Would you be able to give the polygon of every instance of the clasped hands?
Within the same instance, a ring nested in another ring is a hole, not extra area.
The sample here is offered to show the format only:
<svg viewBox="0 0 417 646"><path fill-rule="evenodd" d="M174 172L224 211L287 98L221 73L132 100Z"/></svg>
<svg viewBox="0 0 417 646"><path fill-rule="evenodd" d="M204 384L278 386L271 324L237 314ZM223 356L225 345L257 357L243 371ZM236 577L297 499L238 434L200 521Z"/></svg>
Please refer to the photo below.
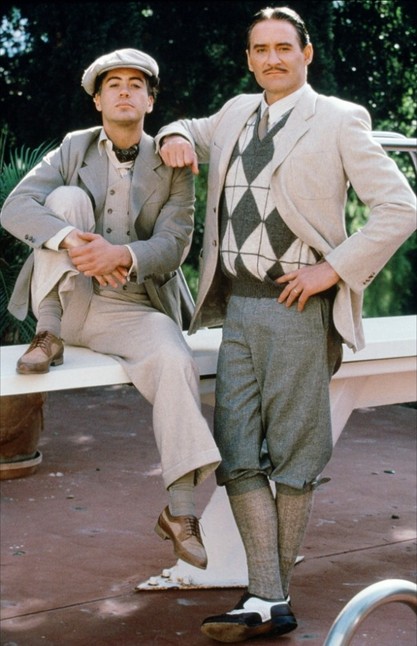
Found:
<svg viewBox="0 0 417 646"><path fill-rule="evenodd" d="M123 245L115 245L104 239L101 235L74 229L65 237L61 243L60 248L66 249L71 260L77 270L89 277L95 277L101 286L110 286L115 288L126 283L132 260L129 250Z"/></svg>

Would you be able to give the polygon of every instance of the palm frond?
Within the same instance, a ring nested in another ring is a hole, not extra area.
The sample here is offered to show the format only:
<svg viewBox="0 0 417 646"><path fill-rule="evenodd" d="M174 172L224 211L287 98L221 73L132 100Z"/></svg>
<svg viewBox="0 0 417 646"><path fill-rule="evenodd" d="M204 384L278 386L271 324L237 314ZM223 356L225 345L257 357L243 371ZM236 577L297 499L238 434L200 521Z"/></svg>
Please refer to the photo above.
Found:
<svg viewBox="0 0 417 646"><path fill-rule="evenodd" d="M6 156L7 132L4 131L0 133L0 205L2 205L7 197L24 176L41 161L43 157L57 145L57 141L45 142L33 149L23 145L18 149L9 150L9 162L5 160Z"/></svg>
<svg viewBox="0 0 417 646"><path fill-rule="evenodd" d="M0 338L3 345L19 343L28 343L33 336L37 322L31 313L23 321L16 320L9 312L7 306L16 280L23 263L30 251L27 246L1 228L0 233L1 248L0 267ZM24 176L41 161L44 156L57 145L56 142L45 142L34 148L30 148L24 145L17 149L7 150L7 128L0 133L0 209L8 196ZM8 158L6 162L6 154L8 154Z"/></svg>
<svg viewBox="0 0 417 646"><path fill-rule="evenodd" d="M12 316L7 308L8 304L20 267L19 265L11 266L6 263L1 257L0 260L0 310L1 314L0 323L0 336L3 345L19 343L29 343L35 333L36 321L32 314L28 315L25 320L21 321Z"/></svg>

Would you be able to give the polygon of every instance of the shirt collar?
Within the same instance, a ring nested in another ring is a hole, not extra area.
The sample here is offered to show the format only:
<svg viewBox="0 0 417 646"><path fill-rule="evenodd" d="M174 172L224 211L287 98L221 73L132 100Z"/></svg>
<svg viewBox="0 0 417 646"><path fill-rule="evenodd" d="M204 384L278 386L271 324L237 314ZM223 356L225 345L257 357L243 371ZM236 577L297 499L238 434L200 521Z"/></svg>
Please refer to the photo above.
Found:
<svg viewBox="0 0 417 646"><path fill-rule="evenodd" d="M108 154L109 159L115 168L122 169L128 169L132 167L134 163L133 161L123 163L118 160L113 149L113 144L105 132L104 128L102 128L100 134L98 141L98 149L100 156L104 153Z"/></svg>
<svg viewBox="0 0 417 646"><path fill-rule="evenodd" d="M269 108L269 129L274 124L286 113L295 106L298 101L307 88L307 82L302 87L289 95L275 102L271 105L268 105L265 99L265 94L263 94L261 105L261 118L266 109Z"/></svg>

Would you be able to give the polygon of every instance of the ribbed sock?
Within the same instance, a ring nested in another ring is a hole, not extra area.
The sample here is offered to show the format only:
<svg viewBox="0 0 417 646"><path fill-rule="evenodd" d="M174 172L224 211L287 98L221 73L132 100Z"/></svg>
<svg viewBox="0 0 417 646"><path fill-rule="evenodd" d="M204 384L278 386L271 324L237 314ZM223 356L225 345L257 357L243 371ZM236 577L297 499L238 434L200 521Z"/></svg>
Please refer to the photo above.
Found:
<svg viewBox="0 0 417 646"><path fill-rule="evenodd" d="M280 568L283 593L285 597L289 594L289 586L295 563L305 535L312 507L313 497L313 489L301 492L300 491L283 485L277 485L276 500L275 498L278 520L278 546L280 561Z"/></svg>
<svg viewBox="0 0 417 646"><path fill-rule="evenodd" d="M171 515L176 516L195 516L195 503L194 499L195 479L195 473L193 470L177 480L168 488L169 500L169 508Z"/></svg>
<svg viewBox="0 0 417 646"><path fill-rule="evenodd" d="M45 331L49 331L57 337L60 338L61 334L61 321L63 312L58 291L58 285L56 285L41 302L39 305L38 320L36 328L36 332L39 333Z"/></svg>
<svg viewBox="0 0 417 646"><path fill-rule="evenodd" d="M267 599L282 600L284 597L280 577L280 572L277 542L277 513L272 492L269 485L250 490L238 495L229 495L232 511L241 536L245 550L248 568L248 576L249 582L248 589L249 593Z"/></svg>

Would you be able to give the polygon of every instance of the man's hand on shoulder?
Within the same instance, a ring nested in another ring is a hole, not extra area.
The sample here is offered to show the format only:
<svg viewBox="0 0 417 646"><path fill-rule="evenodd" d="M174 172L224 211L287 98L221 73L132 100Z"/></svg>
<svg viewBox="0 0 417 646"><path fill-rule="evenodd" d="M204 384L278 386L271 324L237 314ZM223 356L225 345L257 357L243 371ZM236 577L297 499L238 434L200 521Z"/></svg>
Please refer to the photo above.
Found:
<svg viewBox="0 0 417 646"><path fill-rule="evenodd" d="M170 167L177 168L190 167L194 174L199 174L197 155L189 141L180 135L171 135L163 138L160 148L160 155L165 164Z"/></svg>

